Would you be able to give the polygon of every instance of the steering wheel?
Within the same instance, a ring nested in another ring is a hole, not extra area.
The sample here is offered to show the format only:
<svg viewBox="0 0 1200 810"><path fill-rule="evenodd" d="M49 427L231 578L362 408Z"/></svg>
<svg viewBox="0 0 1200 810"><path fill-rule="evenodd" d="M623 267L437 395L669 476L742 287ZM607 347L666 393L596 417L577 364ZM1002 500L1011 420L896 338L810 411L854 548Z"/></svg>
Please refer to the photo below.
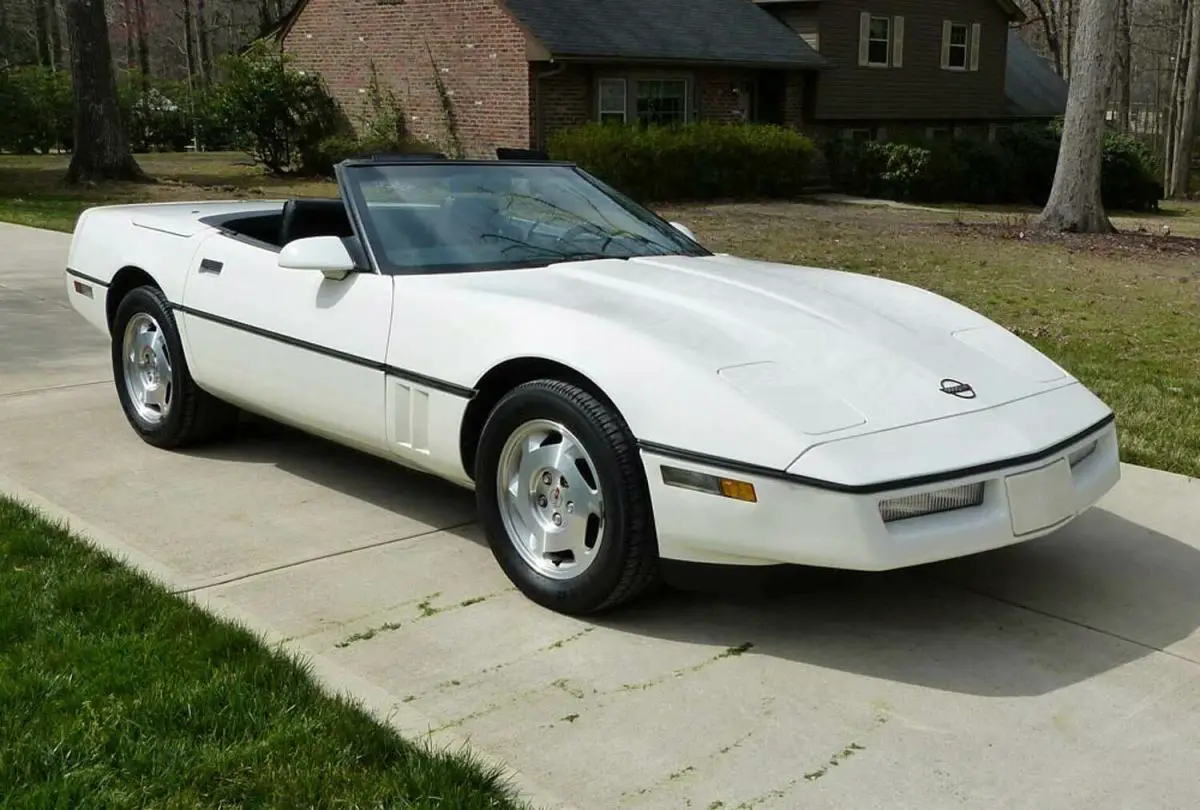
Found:
<svg viewBox="0 0 1200 810"><path fill-rule="evenodd" d="M575 237L590 232L595 234L599 228L594 224L589 222L575 225L571 227L564 233L556 238L556 243L565 246L569 245ZM614 237L612 234L607 234L598 252L603 252L611 242Z"/></svg>

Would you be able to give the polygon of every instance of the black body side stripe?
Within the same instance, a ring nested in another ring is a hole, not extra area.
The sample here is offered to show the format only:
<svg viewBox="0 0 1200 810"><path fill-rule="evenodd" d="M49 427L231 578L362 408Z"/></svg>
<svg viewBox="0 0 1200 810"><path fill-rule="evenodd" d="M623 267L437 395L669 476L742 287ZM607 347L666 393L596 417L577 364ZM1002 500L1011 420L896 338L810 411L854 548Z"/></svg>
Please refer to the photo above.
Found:
<svg viewBox="0 0 1200 810"><path fill-rule="evenodd" d="M339 360L371 369L423 386L462 398L469 399L476 395L474 389L368 359L300 339L267 330L217 315L172 303L171 308L190 316L205 320Z"/></svg>
<svg viewBox="0 0 1200 810"><path fill-rule="evenodd" d="M106 289L110 286L109 282L106 282L94 277L85 274L68 267L66 271L67 274L81 280L97 286Z"/></svg>
<svg viewBox="0 0 1200 810"><path fill-rule="evenodd" d="M1036 462L1054 455L1108 426L1115 421L1115 414L1110 414L1103 419L1086 429L1050 447L1038 452L945 472L862 485L852 485L812 478L758 465L731 460L641 440L638 445L644 451L676 460L709 466L724 470L789 482L826 490L851 494L873 494L945 482Z"/></svg>

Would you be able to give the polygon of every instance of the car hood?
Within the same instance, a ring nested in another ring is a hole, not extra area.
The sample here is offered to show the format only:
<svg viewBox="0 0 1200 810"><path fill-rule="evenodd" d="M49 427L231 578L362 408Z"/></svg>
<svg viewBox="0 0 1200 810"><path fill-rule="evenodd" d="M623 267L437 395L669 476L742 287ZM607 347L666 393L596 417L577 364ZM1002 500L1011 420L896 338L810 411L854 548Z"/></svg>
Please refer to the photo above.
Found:
<svg viewBox="0 0 1200 810"><path fill-rule="evenodd" d="M1061 368L1014 335L978 314L947 299L908 285L860 274L716 256L696 257L675 256L566 263L532 271L473 274L470 286L575 312L656 341L690 364L699 364L777 419L804 434L831 438L876 431L989 408L1075 382ZM968 398L943 391L957 383L969 384ZM627 359L635 369L637 357Z"/></svg>

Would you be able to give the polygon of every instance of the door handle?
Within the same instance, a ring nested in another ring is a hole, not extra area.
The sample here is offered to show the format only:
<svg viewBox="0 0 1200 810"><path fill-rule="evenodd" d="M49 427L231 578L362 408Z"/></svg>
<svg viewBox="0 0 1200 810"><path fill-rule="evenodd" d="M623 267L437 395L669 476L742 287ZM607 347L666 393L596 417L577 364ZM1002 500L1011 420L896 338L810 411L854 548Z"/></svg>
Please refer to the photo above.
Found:
<svg viewBox="0 0 1200 810"><path fill-rule="evenodd" d="M223 267L223 263L212 259L205 258L201 260L199 267L199 272L203 273L220 274Z"/></svg>

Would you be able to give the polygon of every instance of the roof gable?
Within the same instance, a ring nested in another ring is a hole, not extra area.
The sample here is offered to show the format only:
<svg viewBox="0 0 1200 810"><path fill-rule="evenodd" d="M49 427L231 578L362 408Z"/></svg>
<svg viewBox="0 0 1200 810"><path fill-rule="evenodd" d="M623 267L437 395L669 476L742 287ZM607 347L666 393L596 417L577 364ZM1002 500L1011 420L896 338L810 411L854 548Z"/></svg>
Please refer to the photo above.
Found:
<svg viewBox="0 0 1200 810"><path fill-rule="evenodd" d="M597 59L680 62L814 68L824 65L822 57L782 22L749 0L545 0L500 0L517 22L545 48L552 58L566 60Z"/></svg>
<svg viewBox="0 0 1200 810"><path fill-rule="evenodd" d="M1014 117L1051 118L1064 115L1068 96L1068 86L1046 59L1042 57L1011 28L1008 37L1005 89L1007 115Z"/></svg>

